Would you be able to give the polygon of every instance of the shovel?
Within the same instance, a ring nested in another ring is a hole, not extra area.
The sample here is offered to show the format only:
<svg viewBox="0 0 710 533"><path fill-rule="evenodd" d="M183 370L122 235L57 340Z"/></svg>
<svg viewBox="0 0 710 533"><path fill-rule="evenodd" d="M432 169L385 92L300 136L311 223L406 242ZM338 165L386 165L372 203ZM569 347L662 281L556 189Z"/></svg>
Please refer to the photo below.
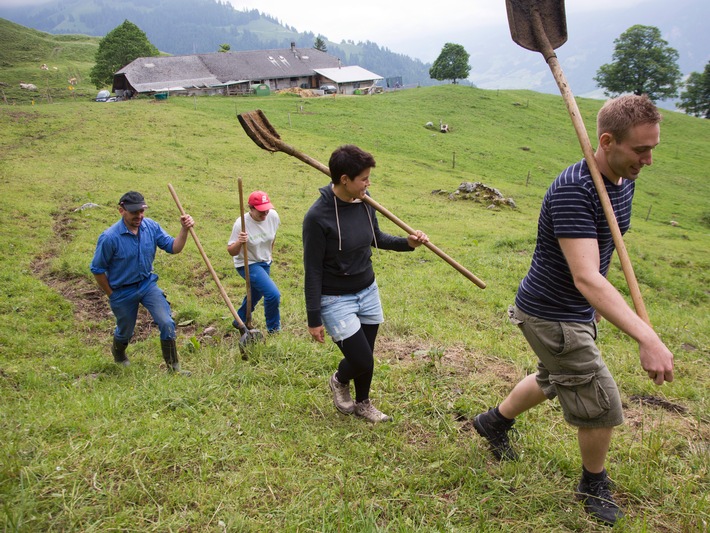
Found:
<svg viewBox="0 0 710 533"><path fill-rule="evenodd" d="M247 135L261 148L273 152L283 152L300 160L329 176L330 172L329 168L323 164L282 141L279 135L261 110L257 109L252 111L239 114L238 118ZM486 284L472 273L432 243L428 242L423 244L472 282L482 289L486 288ZM362 201L368 204L410 235L416 231L366 194Z"/></svg>
<svg viewBox="0 0 710 533"><path fill-rule="evenodd" d="M242 355L242 359L247 360L246 347L249 344L263 339L263 335L258 330L250 329L242 322L231 302L208 258L193 227L188 229L194 240L196 245L218 288L223 299L234 317L233 326L241 332L241 336L239 342L239 348ZM186 214L174 189L172 184L167 184L170 192L182 216Z"/></svg>
<svg viewBox="0 0 710 533"><path fill-rule="evenodd" d="M243 252L246 289L246 324L249 329L252 329L251 317L252 303L249 270L248 256L247 243L244 243L242 247ZM238 179L238 186L240 205L241 227L244 232L246 231L245 222L242 179L240 176Z"/></svg>
<svg viewBox="0 0 710 533"><path fill-rule="evenodd" d="M604 180L596 163L592 146L575 100L555 53L554 50L566 42L567 36L564 0L506 0L507 14L512 38L515 43L528 50L540 52L548 64L563 97L578 137L585 159L590 170L595 188L598 194L629 289L636 312L646 323L651 324L641 294L616 218L604 184Z"/></svg>

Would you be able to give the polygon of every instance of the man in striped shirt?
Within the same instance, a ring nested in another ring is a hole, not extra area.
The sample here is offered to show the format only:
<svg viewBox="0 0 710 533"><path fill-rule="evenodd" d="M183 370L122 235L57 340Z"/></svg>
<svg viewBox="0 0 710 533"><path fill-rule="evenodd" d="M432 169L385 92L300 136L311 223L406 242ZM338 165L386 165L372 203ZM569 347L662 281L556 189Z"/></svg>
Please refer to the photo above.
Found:
<svg viewBox="0 0 710 533"><path fill-rule="evenodd" d="M566 421L577 428L582 462L582 477L575 494L590 515L607 524L614 524L623 514L613 499L605 467L605 461L614 427L624 422L618 389L596 346L596 322L604 317L639 343L641 366L658 386L673 380L673 356L650 326L637 316L622 296L606 278L614 248L612 236L586 160L581 160L563 171L548 189L541 207L536 245L529 271L519 286L514 305L509 310L510 320L520 328L538 358L538 371L519 382L500 405L475 417L474 426L479 434L486 438L493 453L499 459L517 458L507 435L518 415L548 399L558 398ZM597 117L598 148L594 154L622 234L629 229L635 181L644 166L652 164L652 151L659 144L661 115L647 96L627 95L606 102Z"/></svg>

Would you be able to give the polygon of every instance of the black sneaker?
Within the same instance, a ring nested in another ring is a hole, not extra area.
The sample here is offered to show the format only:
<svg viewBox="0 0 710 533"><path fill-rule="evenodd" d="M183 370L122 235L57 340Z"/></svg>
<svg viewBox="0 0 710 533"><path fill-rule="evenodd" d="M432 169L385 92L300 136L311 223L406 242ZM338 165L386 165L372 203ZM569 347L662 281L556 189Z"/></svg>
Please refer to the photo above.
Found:
<svg viewBox="0 0 710 533"><path fill-rule="evenodd" d="M617 520L622 518L624 514L614 500L611 491L611 480L607 477L601 480L588 480L583 477L578 486L575 493L575 497L584 503L585 511L591 516L597 520L607 525L613 526Z"/></svg>
<svg viewBox="0 0 710 533"><path fill-rule="evenodd" d="M473 419L473 425L477 432L488 441L490 449L497 460L517 460L517 453L512 449L508 436L508 432L513 428L514 420L506 420L496 413L493 408L488 411L480 414Z"/></svg>

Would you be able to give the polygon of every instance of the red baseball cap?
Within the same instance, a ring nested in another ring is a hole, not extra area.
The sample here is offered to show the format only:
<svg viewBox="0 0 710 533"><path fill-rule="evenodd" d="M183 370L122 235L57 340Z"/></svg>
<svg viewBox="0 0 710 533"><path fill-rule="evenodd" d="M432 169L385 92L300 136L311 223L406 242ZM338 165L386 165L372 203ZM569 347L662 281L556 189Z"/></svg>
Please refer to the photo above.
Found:
<svg viewBox="0 0 710 533"><path fill-rule="evenodd" d="M274 208L270 201L269 197L266 192L262 191L255 191L250 194L248 201L248 205L254 208L259 211L266 211Z"/></svg>

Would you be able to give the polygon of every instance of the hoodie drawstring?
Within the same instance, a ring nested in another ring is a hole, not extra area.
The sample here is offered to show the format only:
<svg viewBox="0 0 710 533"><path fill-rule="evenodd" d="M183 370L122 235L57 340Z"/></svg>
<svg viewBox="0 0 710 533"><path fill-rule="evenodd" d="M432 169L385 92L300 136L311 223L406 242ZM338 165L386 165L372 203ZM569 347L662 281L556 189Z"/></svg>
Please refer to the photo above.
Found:
<svg viewBox="0 0 710 533"><path fill-rule="evenodd" d="M339 243L338 250L342 252L342 241L341 230L339 220L339 216L337 204L337 197L333 194L335 213L337 230ZM366 211L371 229L376 250L379 250L374 229L372 218L366 204L363 201L363 205Z"/></svg>
<svg viewBox="0 0 710 533"><path fill-rule="evenodd" d="M370 214L369 210L365 204L365 207L368 218L373 236L373 242L374 240L376 250L378 250L378 246L375 234L374 227Z"/></svg>
<svg viewBox="0 0 710 533"><path fill-rule="evenodd" d="M340 228L338 212L337 203L337 199L335 195L333 196L334 202L336 219L336 223L338 232L339 246L338 250L342 252L342 245L341 232Z"/></svg>

